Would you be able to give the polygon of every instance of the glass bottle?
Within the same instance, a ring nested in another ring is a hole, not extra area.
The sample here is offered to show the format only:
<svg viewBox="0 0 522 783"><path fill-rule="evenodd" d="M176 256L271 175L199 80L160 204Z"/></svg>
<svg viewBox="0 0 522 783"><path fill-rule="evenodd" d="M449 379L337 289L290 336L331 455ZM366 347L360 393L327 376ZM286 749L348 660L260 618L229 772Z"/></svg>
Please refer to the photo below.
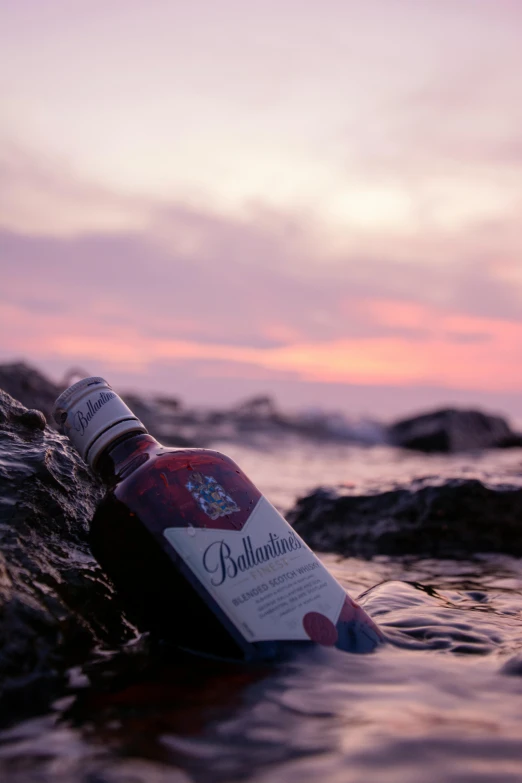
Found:
<svg viewBox="0 0 522 783"><path fill-rule="evenodd" d="M306 544L233 461L218 451L195 448L167 448L158 443L102 377L85 378L66 390L55 402L54 416L81 455L102 480L108 489L94 516L90 530L91 551L120 593L140 630L148 630L182 648L209 655L242 660L280 659L295 649L318 644L355 652L371 652L383 639L381 632L360 606L353 601Z"/></svg>

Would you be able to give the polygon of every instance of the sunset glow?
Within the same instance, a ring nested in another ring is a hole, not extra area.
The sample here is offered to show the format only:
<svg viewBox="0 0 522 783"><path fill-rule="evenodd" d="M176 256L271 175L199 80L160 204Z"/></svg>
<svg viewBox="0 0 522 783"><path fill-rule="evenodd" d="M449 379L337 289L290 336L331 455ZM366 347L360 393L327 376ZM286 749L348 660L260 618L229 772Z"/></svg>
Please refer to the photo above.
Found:
<svg viewBox="0 0 522 783"><path fill-rule="evenodd" d="M385 416L412 405L400 396L405 389L419 389L418 406L465 401L502 407L522 416L522 174L521 4L511 0L464 0L458 3L404 0L244 3L234 0L190 3L82 0L0 2L0 44L5 64L0 93L6 117L0 137L0 362L24 358L58 379L74 364L126 387L180 393L199 402L233 401L248 393L269 392L289 406L328 404L358 413L378 404Z"/></svg>

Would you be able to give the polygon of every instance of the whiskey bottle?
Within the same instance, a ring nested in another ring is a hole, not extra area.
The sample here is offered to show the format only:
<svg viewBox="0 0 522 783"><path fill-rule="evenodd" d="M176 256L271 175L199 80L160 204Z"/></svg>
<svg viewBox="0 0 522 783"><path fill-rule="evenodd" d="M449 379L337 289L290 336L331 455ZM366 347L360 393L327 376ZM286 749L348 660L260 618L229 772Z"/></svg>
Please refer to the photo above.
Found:
<svg viewBox="0 0 522 783"><path fill-rule="evenodd" d="M241 660L279 659L293 650L317 644L354 652L371 652L383 639L381 632L360 606L351 599L318 558L236 464L222 453L207 449L162 447L103 378L91 377L79 381L62 393L55 403L54 417L79 453L106 485L107 491L92 520L89 534L92 552L121 595L130 614L141 630L148 630L181 648L203 654Z"/></svg>

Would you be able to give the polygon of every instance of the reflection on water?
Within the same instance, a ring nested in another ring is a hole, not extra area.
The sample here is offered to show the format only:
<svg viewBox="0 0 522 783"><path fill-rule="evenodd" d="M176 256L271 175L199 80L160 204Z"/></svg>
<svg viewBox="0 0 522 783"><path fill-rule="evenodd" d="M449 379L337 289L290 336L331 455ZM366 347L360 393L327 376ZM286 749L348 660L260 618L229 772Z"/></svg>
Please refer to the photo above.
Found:
<svg viewBox="0 0 522 783"><path fill-rule="evenodd" d="M70 672L69 686L50 712L8 729L0 735L0 769L4 780L14 783L169 783L188 780L205 783L245 780L265 783L282 781L338 783L519 783L522 779L522 562L505 556L482 556L462 562L381 557L369 562L326 555L323 560L354 597L362 592L361 602L382 627L389 643L373 655L355 655L319 648L288 663L267 667L235 666L155 648L146 637L118 651L97 651L90 661ZM379 475L366 468L337 464L338 455L328 464L323 460L324 473L334 478L315 482L332 484L351 473L357 482L379 481ZM480 463L480 471L518 470L514 453ZM284 506L291 482L281 481L279 503ZM380 473L382 482L394 480L396 466ZM434 467L430 460L416 458L417 471ZM293 478L294 496L306 487L312 468L298 488ZM249 467L254 479L263 485L264 478ZM271 478L265 470L265 480L276 482L280 467ZM295 464L287 475L299 476Z"/></svg>
<svg viewBox="0 0 522 783"><path fill-rule="evenodd" d="M118 652L100 653L80 670L72 671L68 693L54 705L53 712L10 729L1 736L0 761L5 780L101 783L175 780L222 781L247 779L258 781L425 781L522 781L522 676L518 652L522 650L522 568L519 561L505 557L485 557L467 562L381 560L370 563L327 556L325 560L352 593L373 583L360 600L386 633L390 643L377 653L361 657L323 648L276 667L240 667L202 659L187 659L166 650L150 650L147 638Z"/></svg>

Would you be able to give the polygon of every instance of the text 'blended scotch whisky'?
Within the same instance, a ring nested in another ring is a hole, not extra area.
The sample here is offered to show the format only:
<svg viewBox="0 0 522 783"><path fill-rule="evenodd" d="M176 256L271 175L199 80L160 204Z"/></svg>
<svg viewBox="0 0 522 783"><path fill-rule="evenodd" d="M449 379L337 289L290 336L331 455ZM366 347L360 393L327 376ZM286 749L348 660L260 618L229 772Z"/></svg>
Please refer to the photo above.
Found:
<svg viewBox="0 0 522 783"><path fill-rule="evenodd" d="M380 631L273 506L230 458L216 451L196 448L167 448L159 444L103 378L90 377L73 384L56 400L54 416L77 450L105 484L108 489L91 522L90 537L93 554L118 589L139 629L151 631L180 647L204 654L246 660L279 659L295 648L318 644L354 652L370 652L384 639Z"/></svg>

